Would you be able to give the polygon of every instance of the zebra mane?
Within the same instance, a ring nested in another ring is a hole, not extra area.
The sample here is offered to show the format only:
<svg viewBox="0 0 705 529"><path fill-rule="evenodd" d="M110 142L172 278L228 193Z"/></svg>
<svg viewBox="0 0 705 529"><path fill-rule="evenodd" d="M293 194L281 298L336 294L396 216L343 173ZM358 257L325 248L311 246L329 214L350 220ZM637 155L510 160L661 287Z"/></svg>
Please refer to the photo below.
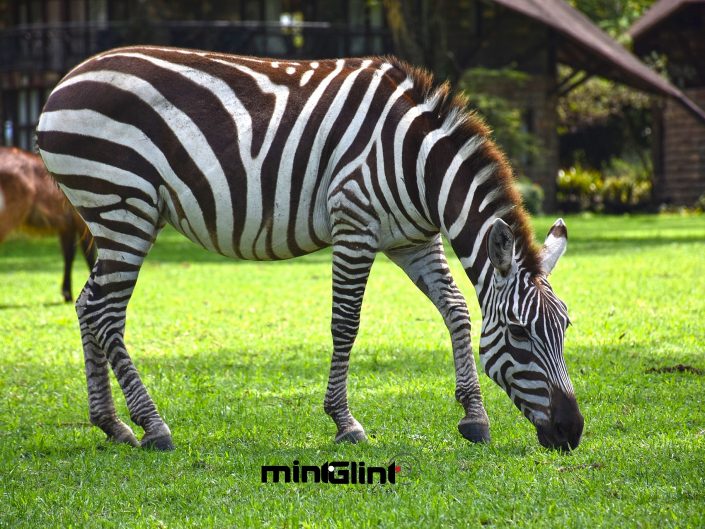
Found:
<svg viewBox="0 0 705 529"><path fill-rule="evenodd" d="M469 98L461 91L454 91L448 81L439 83L427 69L413 66L408 63L393 56L384 56L383 60L391 64L412 80L411 98L419 104L423 103L441 121L441 126L459 146L464 144L474 136L481 136L485 138L484 147L485 156L494 162L497 168L493 175L500 190L495 209L510 209L500 217L512 228L515 236L518 258L533 277L542 271L539 249L536 243L528 214L523 206L523 201L517 189L514 173L503 151L492 139L492 131L481 116L474 110L470 109Z"/></svg>

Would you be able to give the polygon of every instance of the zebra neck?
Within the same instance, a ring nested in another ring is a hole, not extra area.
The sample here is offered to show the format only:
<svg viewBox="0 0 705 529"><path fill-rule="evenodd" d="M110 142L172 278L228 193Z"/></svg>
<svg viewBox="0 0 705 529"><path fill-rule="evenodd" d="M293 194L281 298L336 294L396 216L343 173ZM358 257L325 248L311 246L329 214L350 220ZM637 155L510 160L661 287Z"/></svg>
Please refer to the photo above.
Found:
<svg viewBox="0 0 705 529"><path fill-rule="evenodd" d="M449 239L453 248L461 263L469 279L473 285L483 314L485 313L485 303L493 275L494 269L489 259L484 242L486 231L480 230L476 231L474 237L469 234L464 238Z"/></svg>
<svg viewBox="0 0 705 529"><path fill-rule="evenodd" d="M486 250L485 239L493 222L498 218L503 218L511 227L521 219L515 213L518 203L517 197L506 181L511 178L511 173L491 141L483 136L475 135L458 148L440 149L431 154L438 157L427 166L437 168L425 175L426 195L432 219L452 246L475 289L481 306L492 278L493 269Z"/></svg>
<svg viewBox="0 0 705 529"><path fill-rule="evenodd" d="M423 167L430 168L423 176L426 198L431 219L450 243L475 288L478 299L484 313L485 299L492 281L494 269L489 260L485 241L493 222L501 217L511 228L515 236L515 255L517 266L534 275L540 271L538 251L533 242L533 232L527 217L521 205L521 198L515 187L511 169L501 151L481 128L477 128L461 135L460 139L454 139L448 131L435 141L436 147L430 151ZM435 130L443 130L444 125Z"/></svg>
<svg viewBox="0 0 705 529"><path fill-rule="evenodd" d="M520 207L513 205L504 205L489 215L481 218L468 218L465 226L460 235L455 238L450 238L448 233L443 233L450 241L453 248L475 289L483 316L485 311L495 273L494 267L490 261L486 245L486 238L492 224L496 218L502 218L512 229L515 235L514 264L514 273L525 273L532 277L538 274L536 249L530 234L530 228L526 226L524 214Z"/></svg>

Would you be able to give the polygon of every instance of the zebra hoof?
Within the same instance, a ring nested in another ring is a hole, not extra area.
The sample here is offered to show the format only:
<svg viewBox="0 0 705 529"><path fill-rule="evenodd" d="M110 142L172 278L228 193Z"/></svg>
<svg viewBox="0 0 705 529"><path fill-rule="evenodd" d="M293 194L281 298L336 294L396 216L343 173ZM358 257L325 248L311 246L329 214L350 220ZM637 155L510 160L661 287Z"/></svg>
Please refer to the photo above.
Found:
<svg viewBox="0 0 705 529"><path fill-rule="evenodd" d="M119 444L127 444L134 447L138 447L140 444L130 427L118 419L114 419L106 423L102 423L102 425L97 421L93 423L98 425L106 433L108 442Z"/></svg>
<svg viewBox="0 0 705 529"><path fill-rule="evenodd" d="M463 437L468 440L475 443L489 443L491 439L489 429L489 425L485 423L473 422L468 421L468 422L461 421L458 425L458 430Z"/></svg>
<svg viewBox="0 0 705 529"><path fill-rule="evenodd" d="M348 442L352 444L356 444L362 442L366 442L367 438L364 430L350 430L337 435L334 442L339 443Z"/></svg>
<svg viewBox="0 0 705 529"><path fill-rule="evenodd" d="M133 447L139 447L140 443L132 432L126 432L119 435L108 435L107 437L108 441L113 443L120 444L127 444Z"/></svg>
<svg viewBox="0 0 705 529"><path fill-rule="evenodd" d="M170 451L174 450L174 446L170 435L163 435L158 437L150 438L147 435L143 438L140 447L147 449L151 449L161 451Z"/></svg>

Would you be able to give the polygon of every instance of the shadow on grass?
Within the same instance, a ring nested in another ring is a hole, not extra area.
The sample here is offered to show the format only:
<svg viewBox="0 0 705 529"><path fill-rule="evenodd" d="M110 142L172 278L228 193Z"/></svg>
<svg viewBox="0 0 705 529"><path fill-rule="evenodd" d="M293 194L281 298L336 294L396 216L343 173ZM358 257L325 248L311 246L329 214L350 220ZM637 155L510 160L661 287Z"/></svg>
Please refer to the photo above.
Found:
<svg viewBox="0 0 705 529"><path fill-rule="evenodd" d="M44 237L35 239L25 238L20 238L9 241L0 246L0 273L11 273L18 270L27 271L61 270L63 263L62 255L57 243L53 238ZM146 263L206 263L235 265L240 264L252 263L254 261L239 260L228 257L203 249L177 233L171 232L159 238L146 259ZM326 248L294 259L297 264L314 264L331 262L330 249ZM272 261L272 265L282 265L293 260ZM82 255L76 255L76 262L83 261Z"/></svg>
<svg viewBox="0 0 705 529"><path fill-rule="evenodd" d="M56 306L69 305L74 302L68 301L70 302L54 301L56 302L33 303L29 302L25 303L7 304L0 304L0 311L4 310L21 309L41 307L51 307Z"/></svg>
<svg viewBox="0 0 705 529"><path fill-rule="evenodd" d="M653 235L654 228L648 222L641 231L633 228L622 233L617 228L601 233L589 233L583 229L571 237L569 245L569 254L576 255L627 253L636 250L676 244L705 244L705 235L696 229L679 234L677 226L665 226L663 235ZM0 273L7 273L19 270L28 271L59 270L62 264L61 253L55 238L47 236L40 238L19 237L4 243L0 248ZM170 228L166 228L147 257L146 263L204 263L241 264L249 262L227 257L205 250ZM330 262L330 249L327 248L295 259L296 264L317 264ZM446 254L453 255L452 249L446 242ZM273 262L283 267L289 260ZM542 240L542 234L538 233L537 240ZM4 258L10 261L3 263ZM76 260L82 260L79 255Z"/></svg>
<svg viewBox="0 0 705 529"><path fill-rule="evenodd" d="M598 255L607 254L613 255L647 248L651 248L676 244L693 245L702 245L705 241L705 236L696 236L690 235L676 236L670 235L661 237L601 237L589 240L585 239L571 240L569 243L569 253L572 255L583 255L594 254Z"/></svg>

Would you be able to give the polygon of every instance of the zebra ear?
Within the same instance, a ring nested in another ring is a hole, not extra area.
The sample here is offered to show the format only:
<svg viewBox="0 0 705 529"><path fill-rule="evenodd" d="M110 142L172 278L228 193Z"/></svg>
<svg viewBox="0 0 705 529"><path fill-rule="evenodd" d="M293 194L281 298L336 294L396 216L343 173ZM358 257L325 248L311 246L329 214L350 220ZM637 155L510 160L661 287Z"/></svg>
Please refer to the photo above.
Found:
<svg viewBox="0 0 705 529"><path fill-rule="evenodd" d="M568 239L567 228L562 218L559 218L550 229L544 244L540 252L541 262L542 269L545 275L549 275L555 266L559 258L565 253L567 246L567 237Z"/></svg>
<svg viewBox="0 0 705 529"><path fill-rule="evenodd" d="M514 235L510 227L501 219L497 218L491 226L487 241L487 249L490 260L495 269L503 276L507 275L511 268L514 255Z"/></svg>

